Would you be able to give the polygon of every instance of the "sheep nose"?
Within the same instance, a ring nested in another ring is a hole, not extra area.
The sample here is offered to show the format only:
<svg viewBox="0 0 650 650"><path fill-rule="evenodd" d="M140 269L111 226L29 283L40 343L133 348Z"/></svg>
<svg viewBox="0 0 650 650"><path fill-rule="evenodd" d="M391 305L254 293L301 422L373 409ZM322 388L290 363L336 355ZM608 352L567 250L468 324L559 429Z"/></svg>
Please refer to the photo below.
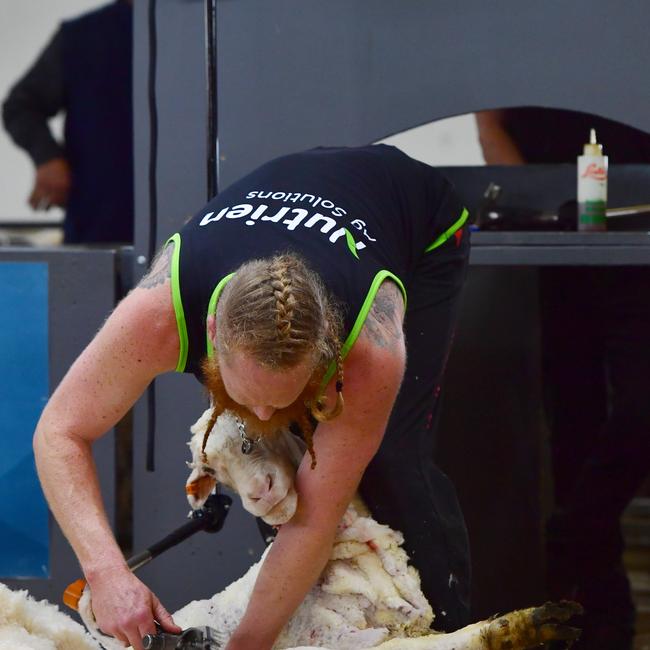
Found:
<svg viewBox="0 0 650 650"><path fill-rule="evenodd" d="M247 495L252 502L258 502L263 499L268 498L272 491L273 485L273 477L269 472L265 477L257 479L251 487Z"/></svg>

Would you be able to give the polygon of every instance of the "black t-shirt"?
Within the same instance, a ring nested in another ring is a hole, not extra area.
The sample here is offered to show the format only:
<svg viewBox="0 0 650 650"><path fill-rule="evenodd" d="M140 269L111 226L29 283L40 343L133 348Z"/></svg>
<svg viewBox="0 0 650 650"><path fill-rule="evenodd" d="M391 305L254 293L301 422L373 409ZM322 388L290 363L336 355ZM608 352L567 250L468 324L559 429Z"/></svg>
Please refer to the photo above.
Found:
<svg viewBox="0 0 650 650"><path fill-rule="evenodd" d="M426 251L434 248L462 226L467 214L448 181L432 167L412 159L396 148L384 144L357 148L319 148L278 158L267 163L235 183L212 200L171 239L175 244L172 266L172 288L182 350L176 370L195 373L200 379L200 360L211 351L206 335L206 317L215 311L219 294L232 273L244 262L286 252L297 252L321 278L328 289L344 307L344 357L355 341L381 282L387 278L394 280L406 295L417 262Z"/></svg>

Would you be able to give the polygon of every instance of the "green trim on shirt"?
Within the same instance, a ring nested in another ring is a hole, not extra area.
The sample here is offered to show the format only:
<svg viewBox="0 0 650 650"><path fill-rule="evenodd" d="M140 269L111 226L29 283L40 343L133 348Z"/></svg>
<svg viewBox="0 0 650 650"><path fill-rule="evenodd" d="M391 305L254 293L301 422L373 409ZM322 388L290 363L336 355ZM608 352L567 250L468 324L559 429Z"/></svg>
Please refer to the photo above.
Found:
<svg viewBox="0 0 650 650"><path fill-rule="evenodd" d="M234 276L234 272L221 279L219 283L216 286L212 294L209 302L207 316L214 315L216 311L218 300L223 289L229 280ZM214 348L206 325L206 354L211 359L214 355Z"/></svg>
<svg viewBox="0 0 650 650"><path fill-rule="evenodd" d="M381 270L375 276L372 282L369 290L353 326L341 349L341 356L344 360L356 341L364 324L380 286L387 279L392 279L399 287L403 295L405 309L407 302L407 294L403 283L396 275L387 270ZM332 361L329 366L325 374L321 383L320 390L321 395L336 371L336 361Z"/></svg>
<svg viewBox="0 0 650 650"><path fill-rule="evenodd" d="M436 240L426 247L424 253L429 252L445 243L453 234L463 226L469 215L468 210L464 208L460 217L454 224L439 236Z"/></svg>
<svg viewBox="0 0 650 650"><path fill-rule="evenodd" d="M176 372L184 372L187 361L188 349L188 339L187 328L181 294L180 285L180 272L179 268L180 264L181 237L180 233L176 233L169 238L164 246L174 243L171 266L171 277L172 297L179 338L179 356L176 368Z"/></svg>

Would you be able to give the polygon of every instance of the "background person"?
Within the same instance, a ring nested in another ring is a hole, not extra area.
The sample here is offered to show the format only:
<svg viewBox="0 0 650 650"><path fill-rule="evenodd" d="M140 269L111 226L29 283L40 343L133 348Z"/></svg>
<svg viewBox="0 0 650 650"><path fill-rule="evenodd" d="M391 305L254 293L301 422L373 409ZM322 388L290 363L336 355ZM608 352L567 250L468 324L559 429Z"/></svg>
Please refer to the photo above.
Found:
<svg viewBox="0 0 650 650"><path fill-rule="evenodd" d="M117 0L112 3L78 18L64 22L26 74L17 81L4 101L2 112L5 128L16 144L29 155L35 166L35 180L29 203L34 210L43 210L55 205L65 208L64 243L133 243L133 235L132 52L132 8L130 0ZM61 111L65 112L64 144L58 143L51 132L47 120Z"/></svg>

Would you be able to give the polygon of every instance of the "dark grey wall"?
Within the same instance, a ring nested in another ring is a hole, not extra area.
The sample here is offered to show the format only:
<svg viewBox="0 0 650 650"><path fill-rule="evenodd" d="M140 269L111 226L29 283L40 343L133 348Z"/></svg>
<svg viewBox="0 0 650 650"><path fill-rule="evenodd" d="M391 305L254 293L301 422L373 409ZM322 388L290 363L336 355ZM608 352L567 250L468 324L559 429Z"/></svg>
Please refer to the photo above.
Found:
<svg viewBox="0 0 650 650"><path fill-rule="evenodd" d="M115 303L115 252L107 250L100 251L19 249L0 249L0 262L44 262L48 263L49 283L49 339L50 361L50 393L54 390L72 363L90 341L105 319ZM2 580L11 588L28 589L35 598L46 598L52 602L60 603L62 594L66 586L82 576L76 558L55 521L51 517L50 532L50 559L51 577L47 580ZM94 454L109 520L114 524L115 498L114 434L110 432L94 445Z"/></svg>
<svg viewBox="0 0 650 650"><path fill-rule="evenodd" d="M650 4L639 0L622 3L612 0L549 0L542 2L463 0L329 0L225 0L218 2L218 82L220 177L225 185L273 156L313 146L364 144L434 119L489 108L530 104L577 109L602 114L650 131L650 88L645 75L650 56L646 27L650 20Z"/></svg>
<svg viewBox="0 0 650 650"><path fill-rule="evenodd" d="M207 97L205 31L205 3L201 0L158 0L156 16L157 35L157 70L155 87L158 124L158 150L155 164L157 185L157 249L184 221L204 204L207 197ZM135 235L135 257L146 256L137 265L140 275L150 262L147 255L150 227L150 204L149 200L150 132L148 82L150 71L147 2L134 2L134 139L136 228Z"/></svg>

